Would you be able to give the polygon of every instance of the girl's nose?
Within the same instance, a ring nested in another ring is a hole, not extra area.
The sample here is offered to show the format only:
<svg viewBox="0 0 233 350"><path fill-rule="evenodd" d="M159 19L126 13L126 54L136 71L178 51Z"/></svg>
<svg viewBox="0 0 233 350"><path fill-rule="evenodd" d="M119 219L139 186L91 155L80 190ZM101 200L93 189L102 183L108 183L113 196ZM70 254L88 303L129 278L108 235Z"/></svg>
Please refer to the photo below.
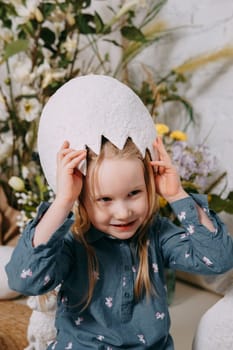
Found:
<svg viewBox="0 0 233 350"><path fill-rule="evenodd" d="M131 211L127 204L123 202L121 202L116 204L115 209L114 215L116 219L121 220L127 219L131 214Z"/></svg>

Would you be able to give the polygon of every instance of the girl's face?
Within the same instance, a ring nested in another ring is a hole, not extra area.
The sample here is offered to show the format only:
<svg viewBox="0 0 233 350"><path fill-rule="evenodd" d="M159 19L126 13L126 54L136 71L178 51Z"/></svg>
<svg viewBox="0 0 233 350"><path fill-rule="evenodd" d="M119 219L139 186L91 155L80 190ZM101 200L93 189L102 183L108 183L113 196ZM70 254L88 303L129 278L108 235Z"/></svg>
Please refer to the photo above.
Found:
<svg viewBox="0 0 233 350"><path fill-rule="evenodd" d="M114 159L105 158L101 163L97 172L97 179L95 176L93 187L92 178L93 167L91 163L85 180L84 195L84 199L83 203L86 209L89 218L93 226L99 230L114 237L122 240L131 238L142 224L147 216L148 210L148 196L144 177L142 161L136 158L128 159L124 159L112 158Z"/></svg>

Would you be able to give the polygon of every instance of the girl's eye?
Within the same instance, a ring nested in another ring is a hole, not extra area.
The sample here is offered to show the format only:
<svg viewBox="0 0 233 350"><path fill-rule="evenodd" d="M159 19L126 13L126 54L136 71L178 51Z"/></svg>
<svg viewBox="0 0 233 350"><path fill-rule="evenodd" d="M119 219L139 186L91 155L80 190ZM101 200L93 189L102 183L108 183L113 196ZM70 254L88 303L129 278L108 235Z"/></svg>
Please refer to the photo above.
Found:
<svg viewBox="0 0 233 350"><path fill-rule="evenodd" d="M135 190L129 193L129 197L135 196L136 195L140 193L142 191L138 190Z"/></svg>
<svg viewBox="0 0 233 350"><path fill-rule="evenodd" d="M101 202L107 202L111 201L111 198L109 197L104 197L100 198L96 201Z"/></svg>

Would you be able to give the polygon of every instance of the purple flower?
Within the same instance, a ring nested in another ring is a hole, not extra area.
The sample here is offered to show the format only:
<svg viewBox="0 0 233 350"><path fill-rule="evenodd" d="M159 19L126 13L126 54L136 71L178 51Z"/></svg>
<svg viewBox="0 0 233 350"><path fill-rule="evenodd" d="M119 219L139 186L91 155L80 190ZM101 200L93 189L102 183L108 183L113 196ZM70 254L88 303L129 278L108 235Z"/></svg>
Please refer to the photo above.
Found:
<svg viewBox="0 0 233 350"><path fill-rule="evenodd" d="M207 178L213 174L217 167L217 162L216 158L211 153L207 145L198 145L194 147L189 146L186 142L178 141L173 143L170 147L171 157L177 167L182 180L189 181L197 186L202 189L206 186L207 182Z"/></svg>

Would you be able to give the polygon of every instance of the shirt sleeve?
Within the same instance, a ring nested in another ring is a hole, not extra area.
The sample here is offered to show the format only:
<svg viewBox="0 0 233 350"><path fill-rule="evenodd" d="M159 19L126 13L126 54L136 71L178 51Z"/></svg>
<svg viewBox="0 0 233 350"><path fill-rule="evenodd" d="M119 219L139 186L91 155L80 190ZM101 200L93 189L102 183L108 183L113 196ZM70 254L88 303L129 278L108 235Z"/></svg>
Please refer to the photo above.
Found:
<svg viewBox="0 0 233 350"><path fill-rule="evenodd" d="M172 203L171 207L179 222L180 226L174 224L165 218L161 219L159 230L159 242L164 261L166 267L191 272L205 274L216 274L225 272L233 267L233 241L226 227L215 213L209 209L206 196L198 194L192 194L191 196ZM197 204L203 209L215 227L215 232L209 231L205 226L200 223L197 208Z"/></svg>
<svg viewBox="0 0 233 350"><path fill-rule="evenodd" d="M8 278L8 283L10 288L19 292L25 295L36 295L43 294L53 289L61 283L69 271L72 261L72 245L73 235L68 231L73 222L72 215L70 214L61 226L54 233L46 244L42 244L36 247L33 247L32 242L36 225L49 207L49 203L42 203L39 208L36 218L29 222L21 236L9 262L6 266L6 271Z"/></svg>

